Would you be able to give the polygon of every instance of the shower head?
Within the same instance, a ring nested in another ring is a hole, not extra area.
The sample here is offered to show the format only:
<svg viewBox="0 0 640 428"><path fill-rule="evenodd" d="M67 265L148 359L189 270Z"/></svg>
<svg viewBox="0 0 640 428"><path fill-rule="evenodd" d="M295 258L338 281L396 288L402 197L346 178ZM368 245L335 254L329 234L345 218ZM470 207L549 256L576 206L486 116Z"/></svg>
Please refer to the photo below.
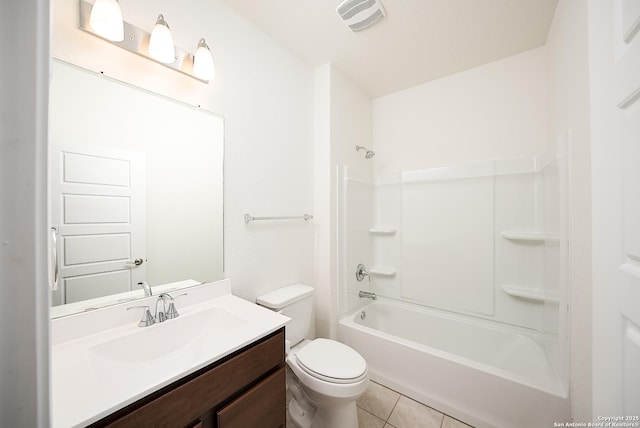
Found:
<svg viewBox="0 0 640 428"><path fill-rule="evenodd" d="M366 159L370 159L374 157L375 156L375 152L366 148L362 146L356 145L356 151L364 150L365 152L365 157Z"/></svg>

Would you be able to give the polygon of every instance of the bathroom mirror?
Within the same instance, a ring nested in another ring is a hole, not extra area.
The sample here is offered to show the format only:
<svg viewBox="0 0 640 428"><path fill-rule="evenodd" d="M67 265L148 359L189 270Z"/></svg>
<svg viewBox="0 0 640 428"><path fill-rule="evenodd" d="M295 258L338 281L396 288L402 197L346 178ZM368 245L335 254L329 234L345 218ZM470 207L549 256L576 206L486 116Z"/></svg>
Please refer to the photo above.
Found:
<svg viewBox="0 0 640 428"><path fill-rule="evenodd" d="M144 293L138 282L146 281L156 294L223 278L223 183L224 121L220 116L54 59L52 66L49 124L49 212L51 220L51 262L52 316L59 316L143 297Z"/></svg>

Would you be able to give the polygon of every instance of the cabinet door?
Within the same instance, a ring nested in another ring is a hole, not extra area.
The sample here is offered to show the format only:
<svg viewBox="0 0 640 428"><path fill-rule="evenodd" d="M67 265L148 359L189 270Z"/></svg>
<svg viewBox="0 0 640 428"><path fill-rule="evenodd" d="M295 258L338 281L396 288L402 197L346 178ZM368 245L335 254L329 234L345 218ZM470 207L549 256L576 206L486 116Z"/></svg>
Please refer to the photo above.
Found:
<svg viewBox="0 0 640 428"><path fill-rule="evenodd" d="M225 407L217 412L218 428L284 428L286 420L286 409L285 368L282 367Z"/></svg>

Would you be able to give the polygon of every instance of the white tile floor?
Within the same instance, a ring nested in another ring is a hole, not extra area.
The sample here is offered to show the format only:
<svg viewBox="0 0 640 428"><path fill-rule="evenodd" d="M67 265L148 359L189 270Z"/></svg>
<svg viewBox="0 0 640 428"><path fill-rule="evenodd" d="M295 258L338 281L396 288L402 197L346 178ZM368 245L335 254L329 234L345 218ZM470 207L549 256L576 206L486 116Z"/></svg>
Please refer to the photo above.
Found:
<svg viewBox="0 0 640 428"><path fill-rule="evenodd" d="M359 423L359 428L473 428L463 423L425 405L413 400L379 384L371 381L367 390L357 402Z"/></svg>

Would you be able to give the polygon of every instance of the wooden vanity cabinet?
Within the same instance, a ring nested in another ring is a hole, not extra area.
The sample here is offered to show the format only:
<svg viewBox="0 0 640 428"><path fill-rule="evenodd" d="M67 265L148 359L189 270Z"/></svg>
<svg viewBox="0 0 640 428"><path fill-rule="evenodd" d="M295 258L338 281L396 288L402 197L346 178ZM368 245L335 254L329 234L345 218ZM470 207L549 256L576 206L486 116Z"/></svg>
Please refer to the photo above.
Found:
<svg viewBox="0 0 640 428"><path fill-rule="evenodd" d="M94 423L89 427L130 428L162 427L173 428L285 428L285 390L284 328L281 329L222 359Z"/></svg>

